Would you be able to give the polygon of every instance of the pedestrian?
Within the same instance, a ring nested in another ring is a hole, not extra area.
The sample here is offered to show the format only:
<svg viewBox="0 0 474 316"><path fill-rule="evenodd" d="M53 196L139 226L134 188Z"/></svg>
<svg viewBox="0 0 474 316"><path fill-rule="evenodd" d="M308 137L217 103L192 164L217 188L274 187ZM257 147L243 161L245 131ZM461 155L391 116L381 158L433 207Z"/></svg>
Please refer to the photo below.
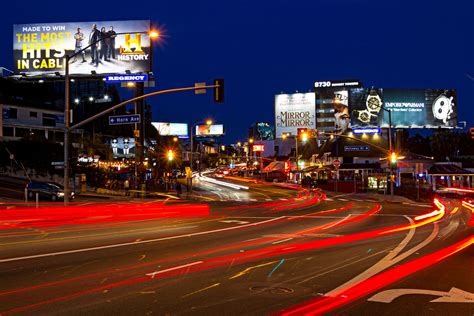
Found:
<svg viewBox="0 0 474 316"><path fill-rule="evenodd" d="M126 195L127 196L129 196L129 188L130 186L129 181L127 178L124 182L124 187Z"/></svg>
<svg viewBox="0 0 474 316"><path fill-rule="evenodd" d="M181 184L180 182L177 182L176 185L177 196L180 197L182 193L182 189Z"/></svg>

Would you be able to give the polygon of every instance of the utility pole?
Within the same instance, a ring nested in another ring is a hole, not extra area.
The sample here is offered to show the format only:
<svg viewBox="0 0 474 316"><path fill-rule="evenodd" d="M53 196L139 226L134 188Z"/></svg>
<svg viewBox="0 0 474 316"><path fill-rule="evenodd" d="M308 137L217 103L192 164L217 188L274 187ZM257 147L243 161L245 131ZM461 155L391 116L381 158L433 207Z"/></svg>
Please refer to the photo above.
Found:
<svg viewBox="0 0 474 316"><path fill-rule="evenodd" d="M64 188L64 204L68 206L69 200L69 140L69 125L70 117L69 119L70 111L70 82L69 65L70 59L69 55L65 55L65 106L64 115L65 119L64 138L63 149L64 147L64 184L63 182Z"/></svg>
<svg viewBox="0 0 474 316"><path fill-rule="evenodd" d="M145 128L144 119L144 99L139 99L134 102L135 110L135 114L140 114L140 122L137 124L135 124L135 129L134 133L136 150L135 157L135 189L140 189L139 185L143 183L143 174L141 174L139 170L139 166L143 163L144 157L144 126ZM135 98L140 97L144 95L144 82L137 82L135 85Z"/></svg>

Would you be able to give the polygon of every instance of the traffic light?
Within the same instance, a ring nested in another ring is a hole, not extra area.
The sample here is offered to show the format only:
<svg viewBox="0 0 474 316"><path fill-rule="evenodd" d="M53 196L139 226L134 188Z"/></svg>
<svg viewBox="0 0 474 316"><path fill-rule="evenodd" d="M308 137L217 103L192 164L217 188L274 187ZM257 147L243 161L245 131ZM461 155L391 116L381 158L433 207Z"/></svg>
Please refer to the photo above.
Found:
<svg viewBox="0 0 474 316"><path fill-rule="evenodd" d="M168 155L168 160L171 161L174 159L174 153L172 149L169 149L168 152L167 157Z"/></svg>
<svg viewBox="0 0 474 316"><path fill-rule="evenodd" d="M300 140L304 142L308 140L309 136L308 133L308 129L306 128L298 128L297 131L298 136L300 139Z"/></svg>
<svg viewBox="0 0 474 316"><path fill-rule="evenodd" d="M472 139L474 139L474 127L471 127L470 130L470 134Z"/></svg>
<svg viewBox="0 0 474 316"><path fill-rule="evenodd" d="M395 169L397 165L397 161L398 157L396 153L397 152L391 152L390 157L390 167L393 169Z"/></svg>
<svg viewBox="0 0 474 316"><path fill-rule="evenodd" d="M218 87L215 87L214 90L214 102L217 103L223 103L224 101L224 79L214 79L214 85Z"/></svg>

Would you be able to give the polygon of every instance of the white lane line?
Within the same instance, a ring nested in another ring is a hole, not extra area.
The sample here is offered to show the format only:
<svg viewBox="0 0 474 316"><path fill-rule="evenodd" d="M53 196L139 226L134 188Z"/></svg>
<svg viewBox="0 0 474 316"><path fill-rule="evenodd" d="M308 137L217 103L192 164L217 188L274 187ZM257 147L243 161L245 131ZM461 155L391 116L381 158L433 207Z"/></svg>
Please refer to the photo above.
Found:
<svg viewBox="0 0 474 316"><path fill-rule="evenodd" d="M334 199L330 198L326 198L327 201L334 201Z"/></svg>
<svg viewBox="0 0 474 316"><path fill-rule="evenodd" d="M255 202L259 201L258 200L254 198L250 198L252 199L249 199L249 201Z"/></svg>
<svg viewBox="0 0 474 316"><path fill-rule="evenodd" d="M272 244L277 244L285 242L293 239L293 237L289 238L273 242Z"/></svg>
<svg viewBox="0 0 474 316"><path fill-rule="evenodd" d="M337 200L342 201L346 201L346 202L350 200L347 199L340 198Z"/></svg>
<svg viewBox="0 0 474 316"><path fill-rule="evenodd" d="M407 235L397 247L395 248L387 255L371 267L347 282L325 294L325 296L335 297L339 295L344 291L375 275L384 270L403 260L428 244L436 237L439 231L437 223L435 223L432 233L424 241L401 254L400 253L412 239L414 236L416 228L415 227L411 228ZM410 224L415 223L409 216L404 216L409 220Z"/></svg>
<svg viewBox="0 0 474 316"><path fill-rule="evenodd" d="M264 200L266 201L272 201L272 199L271 198L267 198L267 199Z"/></svg>
<svg viewBox="0 0 474 316"><path fill-rule="evenodd" d="M289 199L285 198L280 198L281 201L287 201Z"/></svg>
<svg viewBox="0 0 474 316"><path fill-rule="evenodd" d="M136 241L110 245L100 246L70 250L40 254L18 257L0 259L0 263L18 261L22 260L40 258L52 256L68 254L84 252L107 249L129 246L134 245L143 244L176 239L177 239L220 232L238 229L265 224L285 218L285 216L279 217L259 222L225 228L187 234L159 238L147 240L140 240Z"/></svg>
<svg viewBox="0 0 474 316"><path fill-rule="evenodd" d="M160 274L171 271L187 267L203 263L203 261L197 261L192 263L191 263L167 269L153 272L151 273L147 273L146 275L151 277L152 278L156 277L155 276L155 275Z"/></svg>

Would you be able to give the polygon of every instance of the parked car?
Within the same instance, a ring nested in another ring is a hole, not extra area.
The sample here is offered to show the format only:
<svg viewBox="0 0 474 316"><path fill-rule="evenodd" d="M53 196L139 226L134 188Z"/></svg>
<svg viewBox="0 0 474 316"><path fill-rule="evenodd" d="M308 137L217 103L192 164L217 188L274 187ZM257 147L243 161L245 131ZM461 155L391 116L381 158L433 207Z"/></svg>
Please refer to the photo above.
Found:
<svg viewBox="0 0 474 316"><path fill-rule="evenodd" d="M62 200L64 199L64 189L62 185L53 182L49 182L31 181L26 186L27 194L29 199L36 199L36 193L38 193L39 199L45 199L53 201ZM70 199L74 199L74 192L70 192Z"/></svg>

